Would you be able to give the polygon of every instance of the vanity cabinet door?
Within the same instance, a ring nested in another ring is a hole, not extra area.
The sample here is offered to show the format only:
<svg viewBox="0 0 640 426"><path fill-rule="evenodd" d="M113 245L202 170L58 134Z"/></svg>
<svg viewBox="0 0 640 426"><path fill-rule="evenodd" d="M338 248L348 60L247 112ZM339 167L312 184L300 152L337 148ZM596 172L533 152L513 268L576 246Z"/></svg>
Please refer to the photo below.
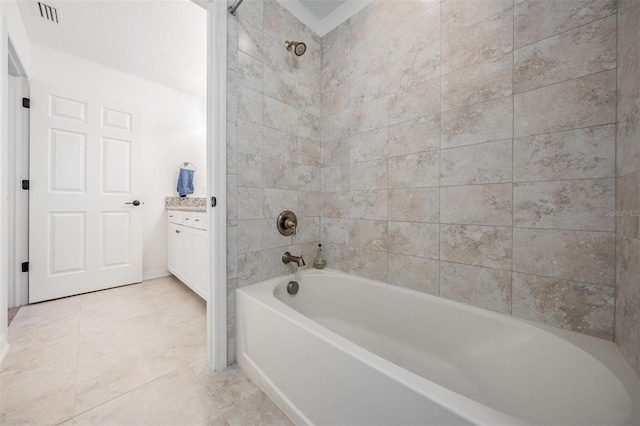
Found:
<svg viewBox="0 0 640 426"><path fill-rule="evenodd" d="M181 225L169 224L169 257L168 261L169 271L190 287L192 286L194 261L193 256L193 229Z"/></svg>
<svg viewBox="0 0 640 426"><path fill-rule="evenodd" d="M207 233L205 230L193 229L193 246L194 272L192 289L205 300L208 300L210 284L209 275L209 251Z"/></svg>
<svg viewBox="0 0 640 426"><path fill-rule="evenodd" d="M178 240L180 236L180 229L182 227L173 223L169 223L168 228L168 270L174 275L179 276L179 259L180 255L178 251L179 244Z"/></svg>

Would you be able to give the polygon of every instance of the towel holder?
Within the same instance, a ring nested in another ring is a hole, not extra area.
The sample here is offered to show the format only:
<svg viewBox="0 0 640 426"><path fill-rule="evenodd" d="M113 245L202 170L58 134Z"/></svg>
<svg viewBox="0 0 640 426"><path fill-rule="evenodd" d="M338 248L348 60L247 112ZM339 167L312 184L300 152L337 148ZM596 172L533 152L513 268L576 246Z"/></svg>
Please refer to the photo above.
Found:
<svg viewBox="0 0 640 426"><path fill-rule="evenodd" d="M189 166L189 165L192 166L194 171L196 171L196 168L194 164L186 161L180 164L182 165L178 166L181 168L185 167L185 168Z"/></svg>

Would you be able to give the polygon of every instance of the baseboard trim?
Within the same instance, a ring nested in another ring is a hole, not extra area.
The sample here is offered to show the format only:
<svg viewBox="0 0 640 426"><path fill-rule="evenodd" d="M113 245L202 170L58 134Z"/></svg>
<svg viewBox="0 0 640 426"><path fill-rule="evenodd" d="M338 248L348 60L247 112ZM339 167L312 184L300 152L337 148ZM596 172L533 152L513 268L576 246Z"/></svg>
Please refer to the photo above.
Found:
<svg viewBox="0 0 640 426"><path fill-rule="evenodd" d="M170 275L169 271L165 269L164 269L159 270L143 271L143 280L149 280L162 277L168 276Z"/></svg>
<svg viewBox="0 0 640 426"><path fill-rule="evenodd" d="M7 340L7 337L8 336L4 335L0 337L0 365L1 365L8 352L9 352L10 346Z"/></svg>

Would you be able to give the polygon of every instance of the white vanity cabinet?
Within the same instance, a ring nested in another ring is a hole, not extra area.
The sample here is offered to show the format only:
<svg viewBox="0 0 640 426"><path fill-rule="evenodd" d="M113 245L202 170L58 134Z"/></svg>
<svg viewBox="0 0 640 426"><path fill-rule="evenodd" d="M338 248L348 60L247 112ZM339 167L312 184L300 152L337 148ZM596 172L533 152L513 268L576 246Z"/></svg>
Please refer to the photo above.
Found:
<svg viewBox="0 0 640 426"><path fill-rule="evenodd" d="M191 212L168 210L168 270L205 300L208 300L209 278L209 247L208 242L206 212Z"/></svg>

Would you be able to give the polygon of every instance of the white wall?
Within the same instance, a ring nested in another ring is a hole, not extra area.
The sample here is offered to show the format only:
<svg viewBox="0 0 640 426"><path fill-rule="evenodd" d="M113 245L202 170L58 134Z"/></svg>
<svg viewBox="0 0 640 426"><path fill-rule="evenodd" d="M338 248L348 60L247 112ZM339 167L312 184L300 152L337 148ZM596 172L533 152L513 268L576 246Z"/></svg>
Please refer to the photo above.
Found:
<svg viewBox="0 0 640 426"><path fill-rule="evenodd" d="M144 277L149 278L167 275L167 229L164 196L176 196L176 186L178 167L182 161L189 161L197 167L194 196L206 196L206 134L205 99L185 93L88 61L38 45L32 44L31 49L31 80L55 82L67 85L72 83L77 87L90 87L97 95L140 107L143 115L144 193L140 198L144 203Z"/></svg>
<svg viewBox="0 0 640 426"><path fill-rule="evenodd" d="M15 0L0 0L2 13L7 19L7 27L9 35L13 45L19 56L23 66L28 75L29 75L31 68L31 43L25 26L22 20L22 16L19 11L17 3Z"/></svg>

